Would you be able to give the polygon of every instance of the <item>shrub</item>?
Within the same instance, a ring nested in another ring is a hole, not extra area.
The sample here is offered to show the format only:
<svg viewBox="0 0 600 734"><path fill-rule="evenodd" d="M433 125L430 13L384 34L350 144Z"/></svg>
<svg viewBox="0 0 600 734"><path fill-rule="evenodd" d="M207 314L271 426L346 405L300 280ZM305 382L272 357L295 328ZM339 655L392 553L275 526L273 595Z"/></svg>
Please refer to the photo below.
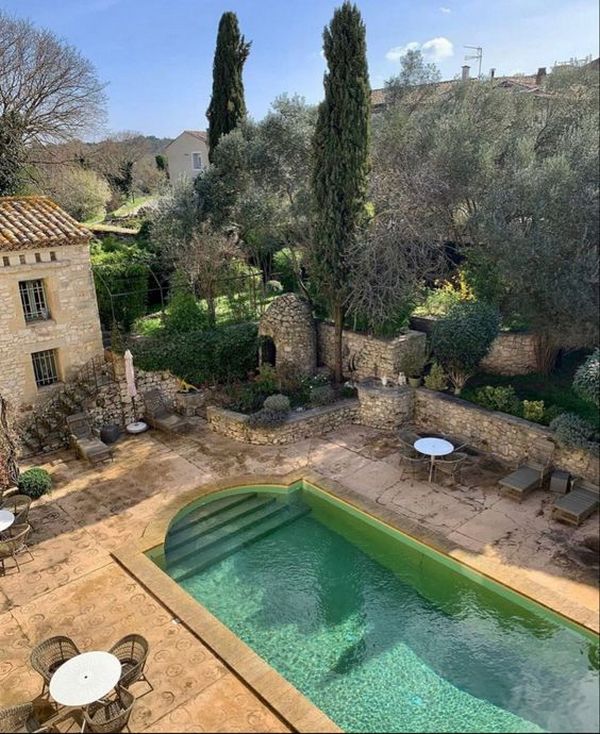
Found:
<svg viewBox="0 0 600 734"><path fill-rule="evenodd" d="M263 407L266 411L285 413L289 413L291 409L290 399L286 395L280 394L275 394L268 397L264 400Z"/></svg>
<svg viewBox="0 0 600 734"><path fill-rule="evenodd" d="M445 318L435 323L432 332L432 344L434 355L446 370L453 385L455 394L459 394L467 381L475 372L481 360L485 357L498 333L500 321L499 314L495 307L483 302L473 301L463 301L452 306Z"/></svg>
<svg viewBox="0 0 600 734"><path fill-rule="evenodd" d="M164 332L154 337L140 338L130 345L137 365L143 370L168 370L181 379L195 385L207 383L225 383L246 378L248 372L257 367L258 341L256 324L248 323L230 326L224 326L214 330L181 334L171 334ZM276 383L274 389L263 393L262 398L277 391Z"/></svg>
<svg viewBox="0 0 600 734"><path fill-rule="evenodd" d="M576 371L573 383L573 388L578 395L584 399L600 407L600 349L597 348L583 363Z"/></svg>
<svg viewBox="0 0 600 734"><path fill-rule="evenodd" d="M559 442L569 447L573 447L583 449L591 452L595 454L599 454L599 436L597 428L574 413L564 413L553 420L550 427L555 433Z"/></svg>
<svg viewBox="0 0 600 734"><path fill-rule="evenodd" d="M424 380L425 386L431 390L442 391L446 390L448 386L447 381L447 377L442 366L438 362L434 362L429 373Z"/></svg>
<svg viewBox="0 0 600 734"><path fill-rule="evenodd" d="M274 411L264 408L248 416L248 425L253 428L270 428L278 426L282 424L287 420L288 412Z"/></svg>
<svg viewBox="0 0 600 734"><path fill-rule="evenodd" d="M474 394L474 401L481 406L491 410L498 411L518 416L522 414L522 409L521 402L518 398L513 387L509 385L505 387L488 385L477 389Z"/></svg>
<svg viewBox="0 0 600 734"><path fill-rule="evenodd" d="M332 386L328 384L326 385L320 385L312 387L310 391L310 403L314 406L326 406L336 401L336 394Z"/></svg>
<svg viewBox="0 0 600 734"><path fill-rule="evenodd" d="M544 415L543 424L550 425L554 419L566 412L564 408L556 405L551 405L544 409Z"/></svg>
<svg viewBox="0 0 600 734"><path fill-rule="evenodd" d="M111 197L110 187L104 178L92 170L83 168L79 166L60 165L47 167L45 178L42 182L43 193L47 194L79 222L102 217L106 214L106 207Z"/></svg>
<svg viewBox="0 0 600 734"><path fill-rule="evenodd" d="M169 308L165 316L165 329L172 334L184 334L203 330L207 325L207 318L205 314L192 293L187 289L182 287L178 287L171 298Z"/></svg>
<svg viewBox="0 0 600 734"><path fill-rule="evenodd" d="M525 399L522 404L523 408L523 417L527 420L533 421L539 423L543 423L545 414L544 400L537 401L533 400L531 401Z"/></svg>
<svg viewBox="0 0 600 734"><path fill-rule="evenodd" d="M265 395L270 395L279 391L279 382L277 373L272 365L268 364L264 364L260 366L258 375L255 379L255 383L260 386L261 389Z"/></svg>
<svg viewBox="0 0 600 734"><path fill-rule="evenodd" d="M289 361L282 361L277 367L276 371L279 388L282 392L288 395L297 395L303 392L305 377L298 369L295 364Z"/></svg>
<svg viewBox="0 0 600 734"><path fill-rule="evenodd" d="M19 475L18 486L20 492L32 498L37 498L49 491L52 485L52 480L50 474L45 470L41 468L30 468Z"/></svg>
<svg viewBox="0 0 600 734"><path fill-rule="evenodd" d="M124 331L129 332L135 320L145 313L148 294L148 270L143 261L143 254L136 246L122 246L108 252L101 248L95 247L92 253L92 264L101 323L108 329L115 320Z"/></svg>

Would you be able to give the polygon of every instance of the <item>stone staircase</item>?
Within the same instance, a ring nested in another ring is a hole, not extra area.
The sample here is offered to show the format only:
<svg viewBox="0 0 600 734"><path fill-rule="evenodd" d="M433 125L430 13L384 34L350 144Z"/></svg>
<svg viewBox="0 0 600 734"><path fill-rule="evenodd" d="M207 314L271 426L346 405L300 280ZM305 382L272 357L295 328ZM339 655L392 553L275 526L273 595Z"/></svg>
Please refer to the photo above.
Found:
<svg viewBox="0 0 600 734"><path fill-rule="evenodd" d="M116 381L114 365L111 360L102 355L91 358L66 381L60 385L48 396L46 400L35 405L32 411L25 416L16 426L20 444L20 453L22 457L53 451L64 447L68 442L68 432L66 426L66 417L85 409L87 403L95 398L101 387Z"/></svg>

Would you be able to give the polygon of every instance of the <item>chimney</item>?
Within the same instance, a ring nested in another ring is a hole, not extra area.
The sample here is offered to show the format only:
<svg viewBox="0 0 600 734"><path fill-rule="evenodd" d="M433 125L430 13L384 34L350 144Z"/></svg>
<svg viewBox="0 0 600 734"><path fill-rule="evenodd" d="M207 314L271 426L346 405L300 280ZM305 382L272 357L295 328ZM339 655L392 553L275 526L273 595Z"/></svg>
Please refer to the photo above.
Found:
<svg viewBox="0 0 600 734"><path fill-rule="evenodd" d="M492 81L495 77L496 68L491 68L490 71L490 78Z"/></svg>
<svg viewBox="0 0 600 734"><path fill-rule="evenodd" d="M465 81L469 79L470 66L468 65L463 65L462 68L462 80Z"/></svg>
<svg viewBox="0 0 600 734"><path fill-rule="evenodd" d="M542 84L546 76L547 72L546 67L539 67L537 72L536 75L536 85L539 86Z"/></svg>

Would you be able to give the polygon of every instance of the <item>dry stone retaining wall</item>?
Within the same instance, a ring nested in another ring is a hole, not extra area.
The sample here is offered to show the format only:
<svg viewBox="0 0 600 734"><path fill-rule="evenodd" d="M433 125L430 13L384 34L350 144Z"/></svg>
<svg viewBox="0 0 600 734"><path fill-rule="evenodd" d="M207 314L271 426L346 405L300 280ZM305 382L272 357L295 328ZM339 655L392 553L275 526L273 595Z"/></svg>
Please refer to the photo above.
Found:
<svg viewBox="0 0 600 734"><path fill-rule="evenodd" d="M258 445L273 444L289 444L310 437L326 433L344 424L356 422L359 410L358 400L350 399L338 402L334 405L321 407L290 414L288 420L280 426L272 428L256 428L248 426L248 416L216 406L207 406L207 419L211 429L220 434L236 440Z"/></svg>
<svg viewBox="0 0 600 734"><path fill-rule="evenodd" d="M481 363L481 369L488 372L504 375L520 375L537 371L535 340L535 335L530 333L507 333L499 334L492 344L490 351Z"/></svg>
<svg viewBox="0 0 600 734"><path fill-rule="evenodd" d="M380 338L344 329L343 336L343 363L344 373L361 380L371 377L387 377L394 381L402 370L402 360L405 355L412 351L424 353L426 346L426 334L416 331L410 331L391 339ZM335 342L334 325L329 322L319 322L317 328L318 363L333 369L335 362Z"/></svg>
<svg viewBox="0 0 600 734"><path fill-rule="evenodd" d="M371 381L358 385L358 394L360 409L357 422L372 427L387 430L393 430L406 423L412 422L414 407L414 390L409 387L396 387L384 386L380 383Z"/></svg>

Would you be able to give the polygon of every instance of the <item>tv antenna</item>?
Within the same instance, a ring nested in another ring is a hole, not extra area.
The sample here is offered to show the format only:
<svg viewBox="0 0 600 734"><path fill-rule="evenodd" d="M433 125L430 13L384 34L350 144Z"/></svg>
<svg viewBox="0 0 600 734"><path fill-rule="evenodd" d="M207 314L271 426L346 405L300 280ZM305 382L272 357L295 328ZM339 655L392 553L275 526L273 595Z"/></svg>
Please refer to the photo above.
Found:
<svg viewBox="0 0 600 734"><path fill-rule="evenodd" d="M478 46L471 46L467 45L463 48L474 50L477 53L470 55L465 55L463 60L476 60L478 63L478 78L481 78L482 58L483 52L483 48Z"/></svg>

